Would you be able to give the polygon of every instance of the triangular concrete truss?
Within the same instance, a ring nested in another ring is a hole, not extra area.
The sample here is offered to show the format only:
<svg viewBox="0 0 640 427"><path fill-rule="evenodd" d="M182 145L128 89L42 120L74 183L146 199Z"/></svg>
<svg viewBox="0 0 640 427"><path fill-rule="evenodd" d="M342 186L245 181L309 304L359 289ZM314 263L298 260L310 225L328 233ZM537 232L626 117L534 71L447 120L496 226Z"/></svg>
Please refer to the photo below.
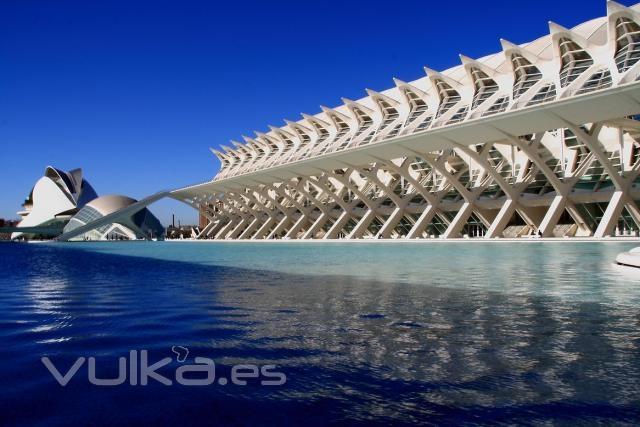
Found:
<svg viewBox="0 0 640 427"><path fill-rule="evenodd" d="M300 121L285 121L285 127L269 127L269 131L213 151L222 167L212 181L174 191L172 196L193 206L209 221L199 237L216 239L459 238L484 238L536 236L551 237L631 235L640 231L640 121L640 5L628 8L609 1L606 16L569 29L550 22L550 35L520 46L501 39L502 51L477 60L461 55L461 65L441 72L426 68L426 77L408 83L394 78L395 87L381 92L366 90L367 96L357 100L344 99L340 107L323 107L317 115L303 114Z"/></svg>

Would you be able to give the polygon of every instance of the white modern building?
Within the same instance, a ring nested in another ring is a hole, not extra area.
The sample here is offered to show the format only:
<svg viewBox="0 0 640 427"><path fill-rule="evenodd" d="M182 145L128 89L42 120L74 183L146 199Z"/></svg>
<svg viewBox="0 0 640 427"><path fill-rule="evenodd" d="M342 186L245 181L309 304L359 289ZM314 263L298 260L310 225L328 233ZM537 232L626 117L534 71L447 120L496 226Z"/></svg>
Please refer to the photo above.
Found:
<svg viewBox="0 0 640 427"><path fill-rule="evenodd" d="M273 128L214 151L222 167L211 181L173 191L172 196L199 209L209 221L199 237L217 239L459 238L464 237L492 238L537 235L552 237L634 235L640 228L640 117L640 4L629 8L609 1L606 15L569 29L550 22L548 35L520 46L501 39L501 51L482 58L461 57L461 64L444 72L425 68L425 77L409 82L395 80L392 88L379 92L367 89L365 97L355 100L344 99L342 104Z"/></svg>
<svg viewBox="0 0 640 427"><path fill-rule="evenodd" d="M45 170L44 176L37 181L23 205L24 210L18 213L22 218L11 238L20 239L45 238L63 240L125 240L163 238L164 228L159 221L145 206L168 194L165 192L156 194L139 202L131 198L117 195L110 195L99 197L91 185L84 179L82 169L75 169L68 172L49 166Z"/></svg>
<svg viewBox="0 0 640 427"><path fill-rule="evenodd" d="M96 198L97 194L90 184L83 177L82 169L75 169L67 173L48 165L45 170L44 175L37 181L23 205L23 210L17 213L22 219L18 226L30 232L12 232L12 239L36 236L51 237L61 232L64 226L87 202Z"/></svg>
<svg viewBox="0 0 640 427"><path fill-rule="evenodd" d="M99 225L73 237L68 240L129 240L161 238L164 234L164 228L159 221L146 207L131 213L124 210L138 202L134 199L118 195L106 195L95 199L85 205L77 214L73 216L64 228L64 234L70 235L74 231L84 226L92 224L108 215L115 214L116 216L112 221Z"/></svg>

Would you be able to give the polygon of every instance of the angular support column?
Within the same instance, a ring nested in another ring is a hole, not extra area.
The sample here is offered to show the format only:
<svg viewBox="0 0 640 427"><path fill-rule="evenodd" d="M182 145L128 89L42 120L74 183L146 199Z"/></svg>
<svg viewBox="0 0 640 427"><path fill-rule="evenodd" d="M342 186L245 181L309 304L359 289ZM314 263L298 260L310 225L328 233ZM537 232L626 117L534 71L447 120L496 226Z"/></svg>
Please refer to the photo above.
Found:
<svg viewBox="0 0 640 427"><path fill-rule="evenodd" d="M225 238L229 238L234 239L239 235L249 222L249 218L243 218L233 229Z"/></svg>
<svg viewBox="0 0 640 427"><path fill-rule="evenodd" d="M629 195L626 199L626 203L625 205L629 213L634 220L634 223L635 221L637 227L640 228L640 210L637 204Z"/></svg>
<svg viewBox="0 0 640 427"><path fill-rule="evenodd" d="M249 225L238 237L240 240L249 238L253 232L257 229L261 221L257 216Z"/></svg>
<svg viewBox="0 0 640 427"><path fill-rule="evenodd" d="M579 229L582 230L583 236L585 235L590 236L593 231L586 222L583 217L581 213L579 212L574 204L569 202L566 207L566 209L569 214L575 222Z"/></svg>
<svg viewBox="0 0 640 427"><path fill-rule="evenodd" d="M358 222L352 231L348 236L349 239L358 239L362 237L370 224L373 220L375 216L375 212L373 210L369 209L362 217Z"/></svg>
<svg viewBox="0 0 640 427"><path fill-rule="evenodd" d="M208 237L212 236L215 237L222 228L230 222L230 219L220 219L203 237Z"/></svg>
<svg viewBox="0 0 640 427"><path fill-rule="evenodd" d="M297 233L303 226L304 224L308 219L305 215L302 215L294 224L285 235L286 239L287 238L293 239Z"/></svg>
<svg viewBox="0 0 640 427"><path fill-rule="evenodd" d="M594 234L594 237L600 238L611 235L616 226L625 204L625 193L622 191L615 191L609 203L601 221L597 229Z"/></svg>
<svg viewBox="0 0 640 427"><path fill-rule="evenodd" d="M344 211L343 212L329 230L323 237L324 240L335 239L346 224L351 216L348 212Z"/></svg>
<svg viewBox="0 0 640 427"><path fill-rule="evenodd" d="M250 216L244 212L236 206L231 203L228 208L232 216L229 218L229 222L220 229L215 236L214 239L224 239L228 237L238 225L244 221L249 221Z"/></svg>
<svg viewBox="0 0 640 427"><path fill-rule="evenodd" d="M488 229L495 220L499 214L499 210L487 209L475 208L474 212L480 220Z"/></svg>
<svg viewBox="0 0 640 427"><path fill-rule="evenodd" d="M204 227L202 231L198 234L197 239L200 239L204 237L209 234L214 227L215 226L219 224L215 222L210 220L209 220L208 224Z"/></svg>
<svg viewBox="0 0 640 427"><path fill-rule="evenodd" d="M285 216L276 226L272 231L267 237L267 239L272 239L286 229L287 225L289 225L292 221L291 217L287 216Z"/></svg>
<svg viewBox="0 0 640 427"><path fill-rule="evenodd" d="M443 235L444 239L460 237L461 231L471 215L473 211L473 206L470 202L465 202L462 207L453 220Z"/></svg>
<svg viewBox="0 0 640 427"><path fill-rule="evenodd" d="M436 213L436 208L432 205L428 205L426 209L422 213L407 235L405 239L413 239L419 237L421 234L432 221Z"/></svg>
<svg viewBox="0 0 640 427"><path fill-rule="evenodd" d="M235 221L231 220L222 227L213 237L215 240L219 240L223 239L227 237L227 234L234 226Z"/></svg>
<svg viewBox="0 0 640 427"><path fill-rule="evenodd" d="M275 216L270 216L268 220L264 222L264 223L252 237L251 235L251 240L256 240L261 239L268 233L270 228L277 220Z"/></svg>
<svg viewBox="0 0 640 427"><path fill-rule="evenodd" d="M322 228L330 218L328 212L322 212L321 214L308 230L303 234L302 239L307 239L314 238L315 234Z"/></svg>
<svg viewBox="0 0 640 427"><path fill-rule="evenodd" d="M567 196L557 195L559 196L555 196L540 225L539 230L542 234L542 237L553 237L553 231L559 220L566 206L567 202Z"/></svg>
<svg viewBox="0 0 640 427"><path fill-rule="evenodd" d="M329 213L332 207L327 205L326 205L315 196L301 186L296 189L302 195L316 208L321 212L320 216L316 220L312 222L310 227L305 231L304 229L301 239L306 239L313 238L314 235L326 222L330 218ZM321 184L319 180L308 178L305 180L320 189L333 198L336 197L322 184ZM303 213L303 216L307 217L311 222L312 218L308 214L304 213L303 208L298 205L298 210Z"/></svg>
<svg viewBox="0 0 640 427"><path fill-rule="evenodd" d="M485 238L490 239L497 237L501 237L504 230L516 211L516 204L514 200L508 199L503 205L487 231Z"/></svg>
<svg viewBox="0 0 640 427"><path fill-rule="evenodd" d="M392 213L387 219L379 231L377 237L386 239L390 236L396 226L400 221L404 215L404 209L400 208L401 207L396 207Z"/></svg>
<svg viewBox="0 0 640 427"><path fill-rule="evenodd" d="M534 230L538 230L545 216L548 211L548 207L542 206L538 206L536 207L521 207L518 209L516 211L527 224Z"/></svg>

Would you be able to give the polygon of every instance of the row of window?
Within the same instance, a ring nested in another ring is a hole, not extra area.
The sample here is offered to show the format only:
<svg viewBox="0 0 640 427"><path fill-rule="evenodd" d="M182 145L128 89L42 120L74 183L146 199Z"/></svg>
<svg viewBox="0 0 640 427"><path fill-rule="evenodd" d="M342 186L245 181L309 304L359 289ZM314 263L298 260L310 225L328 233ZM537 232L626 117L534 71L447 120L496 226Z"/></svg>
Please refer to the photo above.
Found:
<svg viewBox="0 0 640 427"><path fill-rule="evenodd" d="M318 137L314 147L305 147L312 139L303 126L294 127L302 150L292 141L293 135L278 130L277 135L285 143L283 148L264 134L260 137L269 149L268 155L258 144L253 144L255 153L246 147L239 155L232 152L227 153L232 159L227 159L219 177L244 173L276 164L342 150L348 147L366 144L373 141L424 130L436 119L446 114L462 100L457 90L439 77L433 81L440 101L435 117L429 113L427 104L422 97L409 88L404 88L402 92L410 106L409 114L403 123L396 123L400 116L398 110L383 98L376 100L383 114L383 121L376 131L371 115L357 106L349 108L355 117L358 126L354 133L341 114L327 109L327 115L337 131L333 138L329 140L330 132L325 128L328 124L316 119L309 121ZM502 96L496 99L491 106L479 114L483 117L506 111L511 100L516 101L544 78L539 69L519 53L514 53L510 57L515 77L511 96ZM616 47L615 60L619 73L627 71L640 60L640 25L623 16L616 21ZM560 86L565 89L595 63L588 52L577 43L565 36L558 40L560 55ZM444 121L439 121L435 125L450 125L463 121L471 110L475 110L499 91L498 83L477 67L471 67L470 72L474 85L474 95L470 106L461 106ZM612 77L609 70L601 69L594 72L586 82L575 94L582 94L612 86ZM557 95L555 83L548 83L540 87L536 93L525 105L531 106L554 100ZM233 165L233 170L223 170ZM264 157L269 157L269 161L263 162Z"/></svg>

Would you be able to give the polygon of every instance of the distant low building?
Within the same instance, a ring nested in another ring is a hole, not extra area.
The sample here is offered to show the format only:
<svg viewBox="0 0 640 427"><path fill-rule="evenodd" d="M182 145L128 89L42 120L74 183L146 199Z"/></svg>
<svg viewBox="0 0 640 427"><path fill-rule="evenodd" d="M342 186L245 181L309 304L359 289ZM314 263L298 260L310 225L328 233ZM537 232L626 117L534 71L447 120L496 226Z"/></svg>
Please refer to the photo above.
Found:
<svg viewBox="0 0 640 427"><path fill-rule="evenodd" d="M166 239L184 239L197 238L201 231L201 227L191 225L175 226L171 225L166 230Z"/></svg>
<svg viewBox="0 0 640 427"><path fill-rule="evenodd" d="M0 228L5 228L5 227L9 228L16 227L20 221L21 220L8 220L1 218L0 219ZM3 241L10 240L11 237L11 233L5 232L1 232L0 230L0 241Z"/></svg>
<svg viewBox="0 0 640 427"><path fill-rule="evenodd" d="M199 208L199 228L203 229L208 226L211 222L211 212L216 213L220 211L224 208L224 201L216 201L215 203L211 203L201 204Z"/></svg>

